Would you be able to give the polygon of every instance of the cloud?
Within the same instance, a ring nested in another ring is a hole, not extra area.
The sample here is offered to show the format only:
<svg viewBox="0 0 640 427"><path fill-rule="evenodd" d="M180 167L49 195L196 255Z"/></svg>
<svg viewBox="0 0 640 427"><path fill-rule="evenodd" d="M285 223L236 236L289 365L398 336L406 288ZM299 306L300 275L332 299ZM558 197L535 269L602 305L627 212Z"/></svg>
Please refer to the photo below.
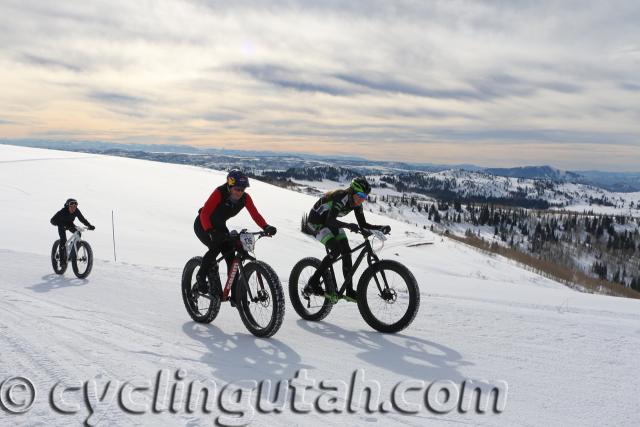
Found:
<svg viewBox="0 0 640 427"><path fill-rule="evenodd" d="M620 82L619 84L620 88L626 91L630 91L635 92L640 91L640 83L626 82Z"/></svg>
<svg viewBox="0 0 640 427"><path fill-rule="evenodd" d="M305 76L308 72L286 68L281 66L265 64L257 65L250 64L237 67L237 70L248 75L257 80L283 88L303 92L315 92L339 96L346 96L355 94L359 91L350 88L346 85L340 86L340 82L334 82L338 84L332 84L328 82L329 78L325 76ZM326 80L323 82L319 80Z"/></svg>
<svg viewBox="0 0 640 427"><path fill-rule="evenodd" d="M422 161L433 155L429 146L465 157L469 145L502 146L505 160L520 161L524 144L548 147L564 146L563 157L583 144L631 147L640 141L637 64L640 59L640 5L636 0L598 1L496 1L446 0L427 2L405 1L306 0L262 1L167 0L155 3L99 0L44 2L36 0L5 0L0 18L0 78L3 82L1 137L26 137L38 133L127 141L149 138L211 146L230 139L247 144L275 143L279 147L319 149L320 142L331 148L368 145L379 152L392 153L397 143L423 148L423 159L417 147L408 159ZM579 153L603 164L602 153ZM481 150L455 163L478 160Z"/></svg>
<svg viewBox="0 0 640 427"><path fill-rule="evenodd" d="M461 130L453 129L431 129L430 134L435 137L456 141L484 142L489 141L498 144L516 144L520 142L535 142L541 145L594 144L607 145L611 144L620 145L638 146L638 135L631 133L615 132L577 131L557 129L517 129L500 128L496 129L474 129Z"/></svg>
<svg viewBox="0 0 640 427"><path fill-rule="evenodd" d="M212 113L202 116L203 120L214 122L226 122L238 120L242 118L242 115L233 113L219 112L215 113Z"/></svg>
<svg viewBox="0 0 640 427"><path fill-rule="evenodd" d="M23 53L19 59L19 60L24 62L28 64L50 68L60 68L66 70L75 72L79 72L84 69L80 66L50 58L46 58L41 56Z"/></svg>
<svg viewBox="0 0 640 427"><path fill-rule="evenodd" d="M147 107L151 101L141 97L123 93L109 92L94 90L87 93L87 98L90 100L101 104L110 111L117 114L131 118L141 119L148 116Z"/></svg>
<svg viewBox="0 0 640 427"><path fill-rule="evenodd" d="M451 99L472 100L480 98L480 94L473 90L455 89L433 89L410 83L382 77L364 77L360 75L336 74L337 78L346 82L368 88L377 91L425 97L440 99Z"/></svg>
<svg viewBox="0 0 640 427"><path fill-rule="evenodd" d="M133 106L138 106L143 103L146 102L143 98L120 93L108 92L96 91L91 92L87 95L92 99L102 103Z"/></svg>

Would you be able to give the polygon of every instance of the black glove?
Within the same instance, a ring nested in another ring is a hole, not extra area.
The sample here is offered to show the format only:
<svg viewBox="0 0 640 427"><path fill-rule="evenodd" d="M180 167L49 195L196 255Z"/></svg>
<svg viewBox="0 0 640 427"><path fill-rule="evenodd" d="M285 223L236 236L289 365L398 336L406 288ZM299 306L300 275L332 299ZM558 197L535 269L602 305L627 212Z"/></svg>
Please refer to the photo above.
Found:
<svg viewBox="0 0 640 427"><path fill-rule="evenodd" d="M276 227L270 225L266 225L263 230L266 236L271 236L275 235L277 231Z"/></svg>
<svg viewBox="0 0 640 427"><path fill-rule="evenodd" d="M93 225L89 225L87 226L88 230L95 230L95 226Z"/></svg>
<svg viewBox="0 0 640 427"><path fill-rule="evenodd" d="M349 224L345 224L345 228L346 228L353 232L357 232L361 229L360 228L358 224L350 223Z"/></svg>
<svg viewBox="0 0 640 427"><path fill-rule="evenodd" d="M391 227L388 225L383 225L385 226L380 226L379 230L384 234L389 234L391 230Z"/></svg>

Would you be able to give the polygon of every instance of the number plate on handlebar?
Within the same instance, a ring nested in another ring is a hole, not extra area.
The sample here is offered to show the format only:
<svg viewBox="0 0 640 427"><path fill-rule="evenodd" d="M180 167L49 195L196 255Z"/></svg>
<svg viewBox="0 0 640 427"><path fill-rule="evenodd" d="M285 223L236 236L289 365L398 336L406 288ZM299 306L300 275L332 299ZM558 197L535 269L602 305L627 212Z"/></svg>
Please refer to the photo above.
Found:
<svg viewBox="0 0 640 427"><path fill-rule="evenodd" d="M245 233L241 233L239 236L240 241L245 251L249 252L253 252L254 251L255 241L255 237L253 234Z"/></svg>

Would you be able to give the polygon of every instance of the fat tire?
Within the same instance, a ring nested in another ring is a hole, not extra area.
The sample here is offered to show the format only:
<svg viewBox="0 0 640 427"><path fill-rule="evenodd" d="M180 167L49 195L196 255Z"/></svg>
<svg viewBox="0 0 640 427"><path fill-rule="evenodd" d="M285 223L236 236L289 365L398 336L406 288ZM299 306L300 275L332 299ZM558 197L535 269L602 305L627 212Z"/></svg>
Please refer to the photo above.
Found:
<svg viewBox="0 0 640 427"><path fill-rule="evenodd" d="M74 274L80 279L84 279L91 273L93 264L93 254L92 249L88 242L84 241L81 241L75 245L79 248L84 248L86 252L87 256L87 268L81 273L78 265L77 254L77 249L73 248L71 252L71 261Z"/></svg>
<svg viewBox="0 0 640 427"><path fill-rule="evenodd" d="M245 287L247 285L239 280L234 284L243 290L237 298L238 302L238 308L241 319L246 328L255 336L263 338L267 338L273 336L280 328L283 322L285 311L285 301L282 286L278 276L271 266L261 261L252 261L243 266L244 275L250 283L251 276L258 272L261 274L268 289L271 303L273 307L270 320L267 326L262 327L256 323L250 310L250 305L255 304L248 299L248 293Z"/></svg>
<svg viewBox="0 0 640 427"><path fill-rule="evenodd" d="M185 308L189 315L195 322L202 323L211 323L217 316L220 310L220 300L219 296L213 297L209 300L209 306L204 314L202 314L198 311L197 302L191 297L193 282L193 276L194 270L200 266L202 262L202 257L198 256L190 259L184 267L181 281L182 297Z"/></svg>
<svg viewBox="0 0 640 427"><path fill-rule="evenodd" d="M53 244L51 252L51 261L54 273L60 275L64 274L68 266L68 260L63 266L59 266L58 260L59 258L59 251L60 241L58 238Z"/></svg>
<svg viewBox="0 0 640 427"><path fill-rule="evenodd" d="M420 305L420 291L416 280L414 276L408 268L399 262L391 260L382 260L368 267L363 273L359 281L357 289L358 299L358 307L361 315L367 324L377 331L385 333L396 333L408 327L414 320L418 312ZM376 286L374 275L382 271L392 271L401 276L407 287L409 294L409 306L405 314L396 322L392 324L388 324L381 321L372 313L367 300L367 289L369 285Z"/></svg>
<svg viewBox="0 0 640 427"><path fill-rule="evenodd" d="M316 271L321 264L321 260L313 257L306 257L295 264L290 274L288 287L289 291L289 298L294 309L298 314L302 318L309 321L320 321L327 317L331 311L334 305L326 298L324 298L323 304L317 312L311 313L306 309L304 301L301 298L301 292L305 284L299 284L300 275L305 268L311 267ZM323 274L324 283L331 284L331 277L328 271Z"/></svg>

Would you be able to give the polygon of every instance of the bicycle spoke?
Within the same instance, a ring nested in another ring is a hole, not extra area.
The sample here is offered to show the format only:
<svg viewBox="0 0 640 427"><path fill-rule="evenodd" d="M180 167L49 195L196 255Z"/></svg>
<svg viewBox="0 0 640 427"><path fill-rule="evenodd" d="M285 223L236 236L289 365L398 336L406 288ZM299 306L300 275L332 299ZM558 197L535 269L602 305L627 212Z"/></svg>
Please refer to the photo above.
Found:
<svg viewBox="0 0 640 427"><path fill-rule="evenodd" d="M399 321L405 314L409 307L408 289L403 279L394 272L389 271L385 272L379 272L374 275L374 280L377 286L368 286L366 296L369 307L373 315L380 321L388 325L391 325ZM378 275L382 276L382 282L387 284L381 288L378 288L380 282Z"/></svg>
<svg viewBox="0 0 640 427"><path fill-rule="evenodd" d="M273 314L274 308L272 302L272 295L269 286L265 286L262 274L257 271L250 276L246 288L246 305L248 310L246 314L250 317L252 322L260 328L265 328L270 324Z"/></svg>

